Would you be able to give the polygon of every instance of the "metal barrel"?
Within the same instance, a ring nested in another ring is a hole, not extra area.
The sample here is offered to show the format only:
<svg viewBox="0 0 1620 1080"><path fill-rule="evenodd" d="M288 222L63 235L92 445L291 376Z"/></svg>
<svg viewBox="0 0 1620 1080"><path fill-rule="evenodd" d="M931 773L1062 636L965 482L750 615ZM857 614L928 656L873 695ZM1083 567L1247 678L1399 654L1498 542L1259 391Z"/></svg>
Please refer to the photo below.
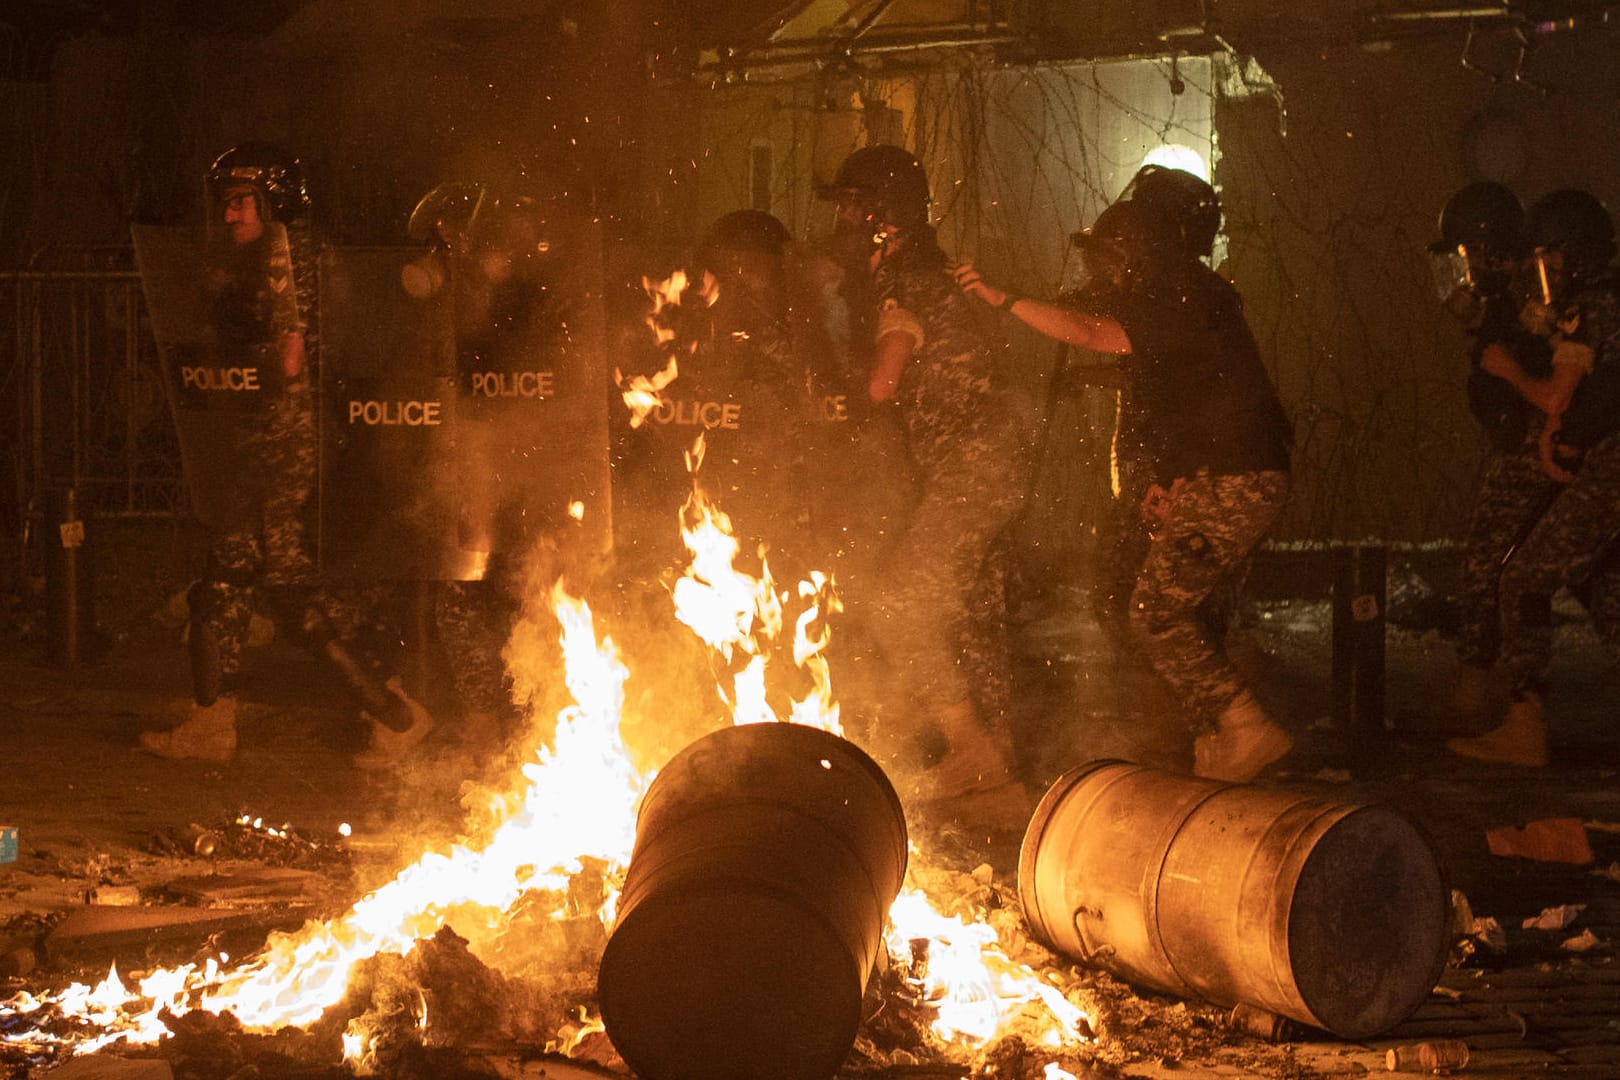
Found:
<svg viewBox="0 0 1620 1080"><path fill-rule="evenodd" d="M719 730L688 745L656 776L643 801L617 919L599 967L598 994L604 1026L617 1051L642 1080L826 1080L834 1075L855 1041L866 984L883 950L883 925L903 880L907 857L907 834L901 802L881 769L863 751L836 735L800 724L764 723Z"/></svg>
<svg viewBox="0 0 1620 1080"><path fill-rule="evenodd" d="M1225 1006L1247 1003L1348 1038L1363 1038L1391 1028L1419 1006L1440 978L1448 947L1448 895L1433 847L1405 816L1386 806L1349 804L1295 792L1207 780L1116 761L1098 761L1067 772L1046 792L1027 830L1020 855L1019 891L1030 929L1055 950L1148 987Z"/></svg>

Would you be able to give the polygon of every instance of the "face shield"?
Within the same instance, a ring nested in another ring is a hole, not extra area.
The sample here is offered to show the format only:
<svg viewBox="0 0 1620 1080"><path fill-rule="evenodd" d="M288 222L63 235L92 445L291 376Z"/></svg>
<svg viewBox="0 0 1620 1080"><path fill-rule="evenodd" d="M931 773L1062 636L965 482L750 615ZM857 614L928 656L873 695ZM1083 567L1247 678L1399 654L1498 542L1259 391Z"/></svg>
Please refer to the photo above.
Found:
<svg viewBox="0 0 1620 1080"><path fill-rule="evenodd" d="M1483 298L1501 294L1510 288L1519 262L1490 243L1479 241L1474 243L1460 243L1450 248L1438 242L1430 248L1432 278L1438 298L1443 301L1455 291L1465 290Z"/></svg>
<svg viewBox="0 0 1620 1080"><path fill-rule="evenodd" d="M837 194L833 200L835 204L833 236L841 250L858 251L863 255L875 248L880 248L888 238L879 207L860 191L851 189Z"/></svg>
<svg viewBox="0 0 1620 1080"><path fill-rule="evenodd" d="M1522 289L1525 300L1520 312L1520 322L1528 330L1542 336L1551 336L1556 326L1560 298L1568 279L1562 250L1555 248L1537 247L1529 260Z"/></svg>
<svg viewBox="0 0 1620 1080"><path fill-rule="evenodd" d="M1131 266L1130 256L1124 242L1117 238L1096 235L1083 231L1074 234L1071 238L1080 256L1082 276L1082 288L1089 291L1121 288L1125 282Z"/></svg>
<svg viewBox="0 0 1620 1080"><path fill-rule="evenodd" d="M751 310L766 318L778 318L785 314L787 305L785 271L782 257L769 252L713 245L700 252L701 266L713 275L720 288L720 304L741 311Z"/></svg>
<svg viewBox="0 0 1620 1080"><path fill-rule="evenodd" d="M1500 250L1484 241L1450 246L1440 241L1429 247L1431 281L1436 297L1444 308L1465 325L1472 325L1477 322L1490 298L1508 295L1512 287L1517 266L1514 260L1502 254Z"/></svg>

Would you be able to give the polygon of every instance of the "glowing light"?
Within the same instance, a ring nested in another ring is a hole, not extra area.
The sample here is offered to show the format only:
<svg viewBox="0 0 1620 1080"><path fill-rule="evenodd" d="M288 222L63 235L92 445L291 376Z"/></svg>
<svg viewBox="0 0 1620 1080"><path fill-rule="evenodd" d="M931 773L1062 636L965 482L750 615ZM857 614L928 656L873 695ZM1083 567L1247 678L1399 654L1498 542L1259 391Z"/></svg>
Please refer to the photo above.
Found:
<svg viewBox="0 0 1620 1080"><path fill-rule="evenodd" d="M1181 144L1166 144L1154 148L1143 158L1142 165L1155 165L1187 172L1197 176L1207 183L1211 181L1211 170L1204 156L1191 147Z"/></svg>

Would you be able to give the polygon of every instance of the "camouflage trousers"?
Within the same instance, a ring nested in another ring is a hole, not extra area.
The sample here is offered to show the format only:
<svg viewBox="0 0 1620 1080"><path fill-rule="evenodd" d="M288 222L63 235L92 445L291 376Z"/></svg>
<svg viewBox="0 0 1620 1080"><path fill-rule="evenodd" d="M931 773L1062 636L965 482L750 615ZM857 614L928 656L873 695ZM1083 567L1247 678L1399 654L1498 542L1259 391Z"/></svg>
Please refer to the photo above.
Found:
<svg viewBox="0 0 1620 1080"><path fill-rule="evenodd" d="M888 580L881 588L876 620L881 649L892 668L909 714L920 721L939 709L972 701L995 712L1001 708L980 695L987 670L994 669L1004 681L1007 664L1005 589L981 581L994 544L1023 498L1014 456L986 455L974 461L965 454L959 468L940 469L922 486L921 497L887 559Z"/></svg>
<svg viewBox="0 0 1620 1080"><path fill-rule="evenodd" d="M1534 439L1509 452L1494 452L1488 460L1475 500L1463 550L1463 561L1458 593L1461 615L1457 646L1460 661L1472 667L1489 669L1500 654L1502 625L1500 584L1504 566L1563 487L1539 468L1539 453ZM1532 619L1539 623L1550 623L1550 594L1539 598L1523 597L1519 603L1535 603L1546 609Z"/></svg>
<svg viewBox="0 0 1620 1080"><path fill-rule="evenodd" d="M263 430L252 436L248 450L262 488L245 520L212 536L204 578L191 590L191 616L194 626L213 636L222 672L228 677L238 672L253 609L252 591L256 585L267 590L273 611L284 620L291 605L277 602L283 593L312 591L315 577L315 558L309 519L316 478L316 420L308 391L275 402Z"/></svg>
<svg viewBox="0 0 1620 1080"><path fill-rule="evenodd" d="M482 581L439 583L434 604L435 624L448 661L451 681L461 707L469 713L478 713L505 720L512 711L511 683L502 654L518 613L518 600L514 591L516 584L507 574L497 573Z"/></svg>
<svg viewBox="0 0 1620 1080"><path fill-rule="evenodd" d="M1151 483L1145 463L1136 463L1122 458L1119 463L1119 490L1099 518L1096 530L1096 566L1089 594L1092 613L1119 660L1130 653L1129 613L1131 596L1151 542L1151 535L1142 517L1141 504Z"/></svg>
<svg viewBox="0 0 1620 1080"><path fill-rule="evenodd" d="M1184 701L1194 730L1210 724L1244 689L1241 677L1226 658L1222 638L1224 629L1209 626L1206 603L1244 573L1250 555L1279 514L1289 487L1288 475L1281 470L1212 477L1203 472L1185 482L1164 519L1155 529L1131 599L1130 627L1156 671Z"/></svg>
<svg viewBox="0 0 1620 1080"><path fill-rule="evenodd" d="M1620 570L1609 557L1620 528L1620 436L1619 432L1600 441L1586 453L1572 482L1564 485L1504 567L1501 576L1502 659L1511 674L1516 693L1545 693L1546 673L1551 659L1552 631L1550 612L1542 600L1566 586L1583 593L1599 636L1614 650L1620 653Z"/></svg>

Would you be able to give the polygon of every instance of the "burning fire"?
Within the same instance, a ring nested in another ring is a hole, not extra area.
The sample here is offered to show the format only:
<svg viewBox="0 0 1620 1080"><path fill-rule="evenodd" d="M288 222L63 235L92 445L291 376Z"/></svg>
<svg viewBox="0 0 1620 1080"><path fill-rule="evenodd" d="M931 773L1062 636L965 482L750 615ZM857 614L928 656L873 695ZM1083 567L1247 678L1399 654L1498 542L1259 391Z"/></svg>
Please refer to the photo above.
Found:
<svg viewBox="0 0 1620 1080"><path fill-rule="evenodd" d="M631 428L639 427L662 400L662 392L679 374L677 338L679 333L669 322L668 309L678 307L691 284L685 270L678 269L669 277L658 282L643 276L642 287L653 304L645 319L659 347L667 353L666 365L654 375L636 375L626 378L621 371L615 370L615 380L631 413ZM695 291L711 307L719 298L719 284L710 272L704 271ZM696 351L696 340L687 344L688 352Z"/></svg>
<svg viewBox="0 0 1620 1080"><path fill-rule="evenodd" d="M932 1032L946 1044L961 1039L972 1045L982 1045L999 1035L1013 1014L1026 1005L1047 1011L1052 1022L1045 1027L1041 1041L1045 1049L1058 1050L1083 1042L1080 1033L1088 1022L1083 1011L1027 966L1011 961L1002 950L995 929L985 922L970 923L939 913L925 894L910 887L899 895L889 911L888 951L903 969L915 994L938 1010Z"/></svg>
<svg viewBox="0 0 1620 1080"><path fill-rule="evenodd" d="M0 1004L0 1021L28 1016L39 1026L0 1034L5 1043L86 1054L117 1042L152 1043L167 1035L160 1013L230 1012L250 1031L309 1025L342 999L356 965L383 952L404 954L448 924L474 941L501 928L519 899L538 890L563 890L588 858L619 871L630 861L638 803L652 777L636 770L619 733L628 670L610 639L598 636L590 608L556 582L549 592L571 704L560 710L550 742L539 742L512 793L491 793L480 833L442 852L429 852L336 919L272 937L261 955L232 969L226 956L149 974L132 991L113 969L95 988L76 983L57 994L38 997L25 993ZM766 670L794 594L799 602L790 657L808 691L792 701L787 719L842 734L826 658L830 617L842 610L830 577L814 572L793 591L778 591L762 556L758 578L736 568L739 545L728 518L694 487L680 520L691 563L671 592L676 616L726 661L742 664L721 691L737 724L783 720L767 701ZM1005 955L990 924L941 915L921 890L908 889L894 902L887 945L917 998L936 1010L933 1033L947 1044L977 1049L1005 1032L1015 1019L1041 1013L1042 1045L1055 1052L1085 1042L1086 1018L1053 984ZM507 654L536 654L540 621L524 619ZM367 1055L366 1035L352 1030L344 1036L345 1055L357 1063ZM685 281L661 289L648 285L657 311L680 297ZM69 1035L48 1034L42 1021L50 1015L78 1022ZM615 897L610 896L598 915L610 925ZM534 698L517 670L520 700ZM1053 1065L1047 1077L1069 1075ZM583 1016L582 1033L597 1022Z"/></svg>

